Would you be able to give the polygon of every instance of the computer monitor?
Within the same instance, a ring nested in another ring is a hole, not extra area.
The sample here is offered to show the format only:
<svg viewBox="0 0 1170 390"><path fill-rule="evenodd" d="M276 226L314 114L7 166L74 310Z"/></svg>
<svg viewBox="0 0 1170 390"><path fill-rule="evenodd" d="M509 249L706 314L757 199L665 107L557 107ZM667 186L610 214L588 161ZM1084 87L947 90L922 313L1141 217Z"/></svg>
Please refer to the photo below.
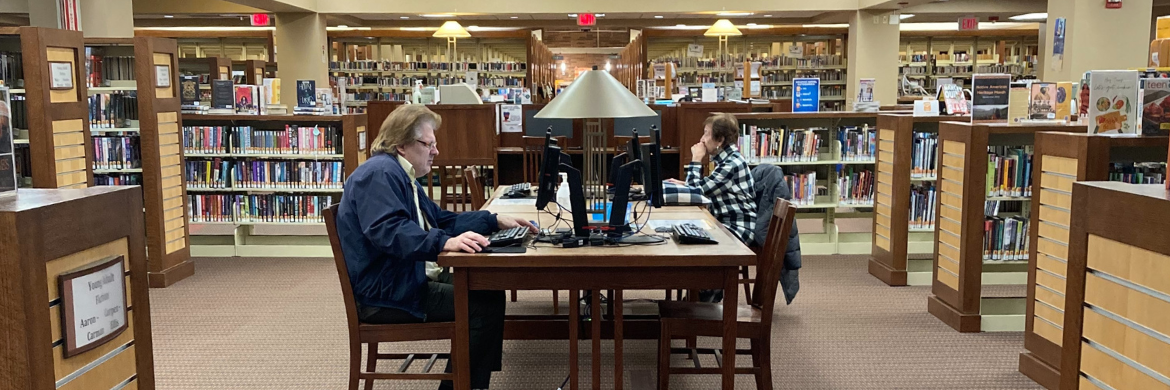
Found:
<svg viewBox="0 0 1170 390"><path fill-rule="evenodd" d="M561 151L560 147L556 146L551 130L546 132L545 141L538 179L538 190L536 204L537 210L543 210L551 200L555 198L556 194L556 189L559 177L559 168L561 161Z"/></svg>
<svg viewBox="0 0 1170 390"><path fill-rule="evenodd" d="M661 208L664 204L664 199L661 168L662 168L661 155L661 130L654 126L651 126L652 144L641 145L642 153L641 157L643 178L644 192L652 206L656 208Z"/></svg>
<svg viewBox="0 0 1170 390"><path fill-rule="evenodd" d="M639 160L634 160L614 168L615 173L614 196L610 207L610 211L608 221L608 235L615 236L623 234L631 230L625 218L629 199L629 192L634 170L643 163Z"/></svg>
<svg viewBox="0 0 1170 390"><path fill-rule="evenodd" d="M573 138L573 119L567 119L535 118L535 115L541 110L535 109L525 109L523 115L525 135L530 136L541 136L550 130L553 137L562 137Z"/></svg>

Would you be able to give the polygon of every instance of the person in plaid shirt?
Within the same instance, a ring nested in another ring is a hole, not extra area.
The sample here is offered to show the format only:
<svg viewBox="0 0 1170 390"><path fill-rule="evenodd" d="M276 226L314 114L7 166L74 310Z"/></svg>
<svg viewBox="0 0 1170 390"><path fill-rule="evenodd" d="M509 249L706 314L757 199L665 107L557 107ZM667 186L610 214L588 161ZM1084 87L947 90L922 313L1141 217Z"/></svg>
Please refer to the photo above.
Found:
<svg viewBox="0 0 1170 390"><path fill-rule="evenodd" d="M692 160L686 167L686 182L671 178L668 182L693 188L700 190L712 203L708 209L720 222L746 244L753 243L757 208L755 198L754 183L748 163L736 148L739 135L739 127L736 119L730 114L723 113L713 115L704 122L704 133L699 143L691 146ZM700 292L700 300L708 302L719 302L722 297L722 290L714 290ZM707 177L702 176L702 162L708 155L716 167Z"/></svg>

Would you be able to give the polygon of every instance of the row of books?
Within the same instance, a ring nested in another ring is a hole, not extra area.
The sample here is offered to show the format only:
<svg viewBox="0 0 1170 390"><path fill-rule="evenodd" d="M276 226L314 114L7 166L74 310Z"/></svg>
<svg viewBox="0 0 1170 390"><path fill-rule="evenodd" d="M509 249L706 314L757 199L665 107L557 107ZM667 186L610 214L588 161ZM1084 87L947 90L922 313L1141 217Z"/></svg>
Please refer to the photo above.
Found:
<svg viewBox="0 0 1170 390"><path fill-rule="evenodd" d="M838 140L841 146L841 160L846 161L870 161L875 160L877 144L877 133L875 129L871 129L867 124L861 127L853 126L843 126L838 129Z"/></svg>
<svg viewBox="0 0 1170 390"><path fill-rule="evenodd" d="M90 87L107 86L109 80L135 80L134 57L130 56L105 56L92 53L95 48L87 47L86 52L87 85Z"/></svg>
<svg viewBox="0 0 1170 390"><path fill-rule="evenodd" d="M901 57L901 61L908 62L926 62L931 60L931 56L926 53L914 53L909 55L903 54Z"/></svg>
<svg viewBox="0 0 1170 390"><path fill-rule="evenodd" d="M766 83L789 82L796 78L818 78L824 81L842 81L846 71L838 69L824 69L822 70L805 70L770 72L765 73L760 76L761 83Z"/></svg>
<svg viewBox="0 0 1170 390"><path fill-rule="evenodd" d="M1029 221L1027 217L1021 216L1013 216L1008 218L994 217L985 217L984 227L983 260L988 261L1019 261L1028 259L1028 237Z"/></svg>
<svg viewBox="0 0 1170 390"><path fill-rule="evenodd" d="M9 94L12 124L14 129L29 129L28 120L27 105L26 103L27 95L23 94Z"/></svg>
<svg viewBox="0 0 1170 390"><path fill-rule="evenodd" d="M731 71L735 67L741 65L745 62L758 63L764 68L773 67L790 67L807 68L844 65L846 60L840 55L806 55L798 57L792 57L785 55L758 57L740 54L741 55L725 55L718 58L670 57L663 58L655 61L657 63L673 63L678 67L688 67Z"/></svg>
<svg viewBox="0 0 1170 390"><path fill-rule="evenodd" d="M987 196L1006 197L1030 197L1032 192L1031 183L1033 146L989 146L988 151L988 165L986 181L987 185Z"/></svg>
<svg viewBox="0 0 1170 390"><path fill-rule="evenodd" d="M195 188L228 189L272 188L293 190L300 189L339 189L343 187L344 173L341 161L254 160L250 161L233 161L217 158L206 160L186 160L186 176L187 186Z"/></svg>
<svg viewBox="0 0 1170 390"><path fill-rule="evenodd" d="M105 93L90 95L88 99L89 103L90 128L116 128L127 127L130 120L138 120L138 104L136 92L132 91L123 92Z"/></svg>
<svg viewBox="0 0 1170 390"><path fill-rule="evenodd" d="M120 169L141 168L141 153L138 136L93 136L92 139L94 150L93 169Z"/></svg>
<svg viewBox="0 0 1170 390"><path fill-rule="evenodd" d="M303 126L288 124L282 129L259 129L249 126L230 127L220 126L195 126L183 128L184 142L184 149L186 153L214 154L218 153L235 154L255 154L318 155L343 154L342 145L342 130L336 127L319 125Z"/></svg>
<svg viewBox="0 0 1170 390"><path fill-rule="evenodd" d="M113 173L109 174L95 174L94 179L95 185L112 185L116 186L123 185L142 185L142 175L133 173L129 174L125 173Z"/></svg>
<svg viewBox="0 0 1170 390"><path fill-rule="evenodd" d="M873 171L868 169L857 169L853 166L848 166L838 165L837 170L837 174L838 202L844 204L853 204L872 205L873 201L874 181L875 176Z"/></svg>
<svg viewBox="0 0 1170 390"><path fill-rule="evenodd" d="M1163 163L1111 163L1109 170L1109 180L1135 184L1164 184L1166 175L1166 165Z"/></svg>
<svg viewBox="0 0 1170 390"><path fill-rule="evenodd" d="M400 101L409 100L411 93L379 92L363 92L361 93L346 93L347 101Z"/></svg>
<svg viewBox="0 0 1170 390"><path fill-rule="evenodd" d="M817 174L814 170L801 174L794 174L786 175L784 179L786 183L792 192L792 203L799 205L810 205L816 203L817 196L828 196L828 191L826 187L817 185Z"/></svg>
<svg viewBox="0 0 1170 390"><path fill-rule="evenodd" d="M439 71L479 71L512 72L526 71L527 64L523 62L429 62L396 62L381 60L363 60L361 61L331 61L329 65L331 71L426 71L430 70Z"/></svg>
<svg viewBox="0 0 1170 390"><path fill-rule="evenodd" d="M914 132L913 135L911 170L911 178L931 177L937 175L938 157L938 144L937 133L923 132Z"/></svg>
<svg viewBox="0 0 1170 390"><path fill-rule="evenodd" d="M735 79L731 73L718 74L691 72L683 72L676 75L676 80L680 83L730 83L735 81Z"/></svg>
<svg viewBox="0 0 1170 390"><path fill-rule="evenodd" d="M936 220L937 190L931 183L924 183L920 185L915 184L911 184L910 199L909 228L914 229L934 229Z"/></svg>
<svg viewBox="0 0 1170 390"><path fill-rule="evenodd" d="M268 194L262 195L215 194L201 194L197 195L188 195L189 222L262 222L285 223L323 223L322 212L337 200L331 195L321 195Z"/></svg>
<svg viewBox="0 0 1170 390"><path fill-rule="evenodd" d="M0 81L2 81L4 86L11 88L22 88L24 76L23 73L23 61L21 52L14 52L0 51Z"/></svg>
<svg viewBox="0 0 1170 390"><path fill-rule="evenodd" d="M819 160L823 140L823 136L815 130L821 129L802 129L790 130L783 126L778 129L764 128L744 124L742 128L739 149L746 159L755 162L813 162Z"/></svg>

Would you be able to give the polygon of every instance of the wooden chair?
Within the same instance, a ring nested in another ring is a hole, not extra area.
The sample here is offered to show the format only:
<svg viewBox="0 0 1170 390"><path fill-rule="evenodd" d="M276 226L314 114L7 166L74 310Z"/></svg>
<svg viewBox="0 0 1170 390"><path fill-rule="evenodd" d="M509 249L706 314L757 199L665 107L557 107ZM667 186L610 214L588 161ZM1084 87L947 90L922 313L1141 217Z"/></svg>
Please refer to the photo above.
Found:
<svg viewBox="0 0 1170 390"><path fill-rule="evenodd" d="M777 198L764 247L757 259L757 280L750 305L737 305L737 337L751 339L751 349L737 352L751 355L753 364L751 368L735 368L736 374L755 374L758 389L772 390L770 351L772 318L786 246L797 208L787 201ZM718 367L702 368L697 354L714 354L717 366L736 362L723 362L719 349L677 348L671 348L672 337L691 338L698 336L719 337L722 333L722 304L709 303L665 301L659 303L660 331L658 364L659 376L659 389L669 389L669 374L720 374L722 369ZM688 354L693 362L694 368L670 368L670 358L671 354Z"/></svg>
<svg viewBox="0 0 1170 390"><path fill-rule="evenodd" d="M539 180L539 174L545 139L545 137L529 136L523 136L523 151L522 155L523 167L523 181L529 183L537 184ZM566 143L566 137L561 136L554 138L559 146L564 150Z"/></svg>
<svg viewBox="0 0 1170 390"><path fill-rule="evenodd" d="M471 211L479 210L483 208L486 201L486 196L483 183L476 167L469 166L464 168L464 173L463 177L466 190L469 193L471 206Z"/></svg>
<svg viewBox="0 0 1170 390"><path fill-rule="evenodd" d="M358 318L357 307L337 231L335 217L339 206L335 203L323 212L329 239L332 247L346 311L350 349L349 390L357 390L360 381L365 380L364 390L372 390L374 380L454 380L454 373L431 373L432 368L438 359L446 359L450 363L450 353L397 353L385 354L379 352L379 343L436 340L452 340L452 350L454 350L454 323L371 324L361 323ZM400 360L405 360L394 373L377 373L376 368L378 360ZM412 363L426 359L421 373L406 373ZM362 344L368 345L367 361L365 372L361 370Z"/></svg>

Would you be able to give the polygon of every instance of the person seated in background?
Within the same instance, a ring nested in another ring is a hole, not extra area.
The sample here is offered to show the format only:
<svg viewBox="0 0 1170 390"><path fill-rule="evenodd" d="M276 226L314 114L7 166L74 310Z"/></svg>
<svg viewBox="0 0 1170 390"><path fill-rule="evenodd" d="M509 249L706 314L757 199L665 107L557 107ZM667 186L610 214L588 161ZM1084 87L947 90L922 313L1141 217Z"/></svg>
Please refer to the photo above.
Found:
<svg viewBox="0 0 1170 390"><path fill-rule="evenodd" d="M731 114L722 113L709 116L704 123L704 132L700 141L691 147L692 161L686 165L686 182L668 178L667 182L690 187L698 190L712 202L708 209L711 214L741 241L749 245L754 241L757 205L755 199L754 181L747 161L737 149L739 130L737 120ZM700 292L699 300L705 302L718 302L722 300L722 290L706 290ZM702 163L708 157L715 166L711 174L702 176Z"/></svg>
<svg viewBox="0 0 1170 390"><path fill-rule="evenodd" d="M395 323L448 322L455 319L454 294L451 274L435 264L440 251L477 253L490 244L485 236L496 230L524 226L536 233L536 228L526 219L492 214L486 211L456 213L441 209L419 188L417 179L429 175L434 157L439 154L435 130L440 127L441 117L422 105L406 105L396 108L381 126L379 134L371 147L372 156L346 179L337 217L337 227L361 322L382 324ZM488 389L492 372L501 370L505 299L504 291L470 291L469 298L471 384L473 389ZM439 389L452 389L451 381L444 381ZM452 365L449 361L446 372L451 372Z"/></svg>

